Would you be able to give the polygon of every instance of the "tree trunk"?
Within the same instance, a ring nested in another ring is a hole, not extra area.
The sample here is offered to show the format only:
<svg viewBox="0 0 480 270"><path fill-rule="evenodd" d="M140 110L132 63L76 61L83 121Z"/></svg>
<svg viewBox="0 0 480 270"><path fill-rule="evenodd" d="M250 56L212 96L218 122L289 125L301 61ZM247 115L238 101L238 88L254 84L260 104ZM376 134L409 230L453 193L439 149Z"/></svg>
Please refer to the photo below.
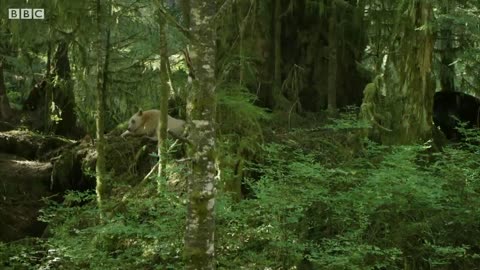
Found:
<svg viewBox="0 0 480 270"><path fill-rule="evenodd" d="M245 35L246 21L245 23L246 17L245 19L238 22L239 41L239 85L243 87L244 85L244 72L245 74L244 68L246 55L244 51L244 41ZM237 17L241 19L241 5L237 5Z"/></svg>
<svg viewBox="0 0 480 270"><path fill-rule="evenodd" d="M13 113L9 103L8 97L6 91L6 87L4 79L3 63L3 59L1 57L0 60L0 120L7 121L11 120Z"/></svg>
<svg viewBox="0 0 480 270"><path fill-rule="evenodd" d="M396 37L394 36L392 42L393 46L387 51L392 52L388 56L382 76L377 79L374 85L366 86L362 110L369 108L370 113L363 113L364 118L373 122L373 132L377 134L380 141L385 144L402 144L419 143L431 138L432 124L432 114L434 87L434 83L431 76L432 56L434 41L431 28L424 26L431 24L432 14L432 7L430 2L426 0L420 0L404 5L404 10L400 10L398 14Z"/></svg>
<svg viewBox="0 0 480 270"><path fill-rule="evenodd" d="M47 88L47 91L53 91L52 96L55 107L54 111L50 110L50 113L59 117L57 122L53 124L55 134L70 136L75 135L75 128L71 128L76 126L75 104L75 100L73 92L73 83L71 79L71 72L68 51L68 44L65 40L61 40L58 45L53 59L54 63L54 73L56 76L56 83L51 85L54 88ZM49 100L48 107L51 108L50 104L51 100ZM51 119L50 114L48 118Z"/></svg>
<svg viewBox="0 0 480 270"><path fill-rule="evenodd" d="M190 1L192 0L180 0L180 7L182 11L183 19L183 23L187 30L190 26L190 13L191 5Z"/></svg>
<svg viewBox="0 0 480 270"><path fill-rule="evenodd" d="M282 95L282 50L281 35L282 31L281 16L281 0L275 0L274 21L274 38L273 36L274 44L274 65L273 88L273 94L274 108L281 110L287 109L286 102L287 102L286 98Z"/></svg>
<svg viewBox="0 0 480 270"><path fill-rule="evenodd" d="M52 43L50 39L47 44L47 58L46 67L45 78L49 78L51 74L51 66L52 48Z"/></svg>
<svg viewBox="0 0 480 270"><path fill-rule="evenodd" d="M108 72L110 37L110 32L107 26L105 18L107 13L102 10L102 4L101 0L97 0L97 27L98 33L97 46L97 87L96 114L97 114L96 121L96 149L97 153L96 170L96 186L97 202L100 210L103 210L103 201L107 190L105 180L106 172L105 149L104 127L105 115L105 98Z"/></svg>
<svg viewBox="0 0 480 270"><path fill-rule="evenodd" d="M336 6L335 1L331 1L331 11L329 19L328 41L329 47L328 75L328 86L327 84L328 92L328 105L327 109L329 113L334 114L337 110L337 91L336 87L337 75L337 36L336 31L337 25Z"/></svg>
<svg viewBox="0 0 480 270"><path fill-rule="evenodd" d="M440 26L440 71L439 73L441 88L442 91L455 91L455 73L454 56L455 52L453 46L453 35L452 31L453 21L451 18L444 18ZM442 13L448 16L450 12L451 6L450 1L447 1L442 8Z"/></svg>
<svg viewBox="0 0 480 270"><path fill-rule="evenodd" d="M214 25L215 1L205 1L193 0L192 5L191 19L192 42L190 53L194 75L192 91L188 101L187 111L191 124L188 137L191 144L188 151L192 164L192 172L188 182L188 201L187 222L185 234L185 249L186 269L215 269L215 257L214 240L215 225L214 212L216 188L215 149L215 136L214 121L216 112L215 97L215 30Z"/></svg>
<svg viewBox="0 0 480 270"><path fill-rule="evenodd" d="M167 136L168 114L168 105L169 93L170 89L168 83L169 78L168 73L168 53L166 36L165 32L166 22L165 18L161 14L160 16L159 26L160 50L161 63L160 66L160 122L158 132L158 153L159 157L158 178L158 188L160 192L161 185L160 181L166 178L167 150ZM160 5L163 6L164 5L163 0L160 0Z"/></svg>

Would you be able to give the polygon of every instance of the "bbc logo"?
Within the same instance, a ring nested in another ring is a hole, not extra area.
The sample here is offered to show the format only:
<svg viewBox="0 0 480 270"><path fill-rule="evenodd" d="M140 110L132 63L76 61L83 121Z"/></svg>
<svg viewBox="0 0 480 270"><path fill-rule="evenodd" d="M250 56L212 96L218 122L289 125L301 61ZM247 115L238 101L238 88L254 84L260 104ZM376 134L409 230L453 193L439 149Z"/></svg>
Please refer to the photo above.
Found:
<svg viewBox="0 0 480 270"><path fill-rule="evenodd" d="M8 18L11 19L44 19L45 16L44 9L27 9L29 8L18 9L10 8L12 9L8 9Z"/></svg>

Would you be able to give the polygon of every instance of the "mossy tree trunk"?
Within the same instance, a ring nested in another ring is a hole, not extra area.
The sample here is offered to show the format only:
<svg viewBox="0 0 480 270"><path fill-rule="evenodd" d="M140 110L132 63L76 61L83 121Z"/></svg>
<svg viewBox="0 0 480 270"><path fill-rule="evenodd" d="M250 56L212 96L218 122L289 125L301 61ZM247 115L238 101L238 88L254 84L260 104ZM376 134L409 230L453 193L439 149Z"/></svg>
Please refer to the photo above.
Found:
<svg viewBox="0 0 480 270"><path fill-rule="evenodd" d="M328 97L328 104L327 108L330 114L334 114L337 109L337 92L336 90L337 72L337 16L336 17L337 12L336 1L334 0L330 2L330 10L329 19L328 26L329 24L328 37L328 48L329 52L328 65L328 77L327 81L328 83L327 87Z"/></svg>
<svg viewBox="0 0 480 270"><path fill-rule="evenodd" d="M110 32L107 25L107 18L109 1L97 0L97 36L97 82L96 91L97 95L96 106L96 149L97 153L96 170L96 188L97 202L101 211L106 192L106 181L105 140L104 135L105 113L105 107L106 91L108 75L109 52L110 42Z"/></svg>
<svg viewBox="0 0 480 270"><path fill-rule="evenodd" d="M275 0L274 3L273 28L273 39L274 59L273 74L272 93L271 97L274 105L273 108L280 111L286 111L290 109L291 105L294 101L287 98L288 94L284 94L283 84L284 82L283 74L284 66L283 58L284 56L282 45L283 45L282 34L283 34L282 21L283 16L284 16L282 7L282 0ZM287 89L288 92L293 89Z"/></svg>
<svg viewBox="0 0 480 270"><path fill-rule="evenodd" d="M190 1L192 0L180 0L180 7L182 11L183 20L183 24L188 30L190 26L190 11L191 5Z"/></svg>
<svg viewBox="0 0 480 270"><path fill-rule="evenodd" d="M455 50L453 46L453 20L448 17L453 7L451 1L447 1L442 5L441 11L445 16L441 18L440 25L439 43L440 65L440 71L439 73L441 89L443 91L455 91L455 66L454 64Z"/></svg>
<svg viewBox="0 0 480 270"><path fill-rule="evenodd" d="M53 70L55 78L51 79L52 84L47 85L47 91L50 95L48 101L48 109L49 113L47 121L54 121L47 124L55 134L63 135L67 136L74 135L76 122L75 107L75 100L73 92L73 82L71 79L71 75L70 62L68 54L69 50L69 43L65 40L61 40L58 44L53 59Z"/></svg>
<svg viewBox="0 0 480 270"><path fill-rule="evenodd" d="M374 121L373 132L379 135L380 141L385 144L407 144L421 142L431 137L432 125L432 114L434 87L434 83L431 76L432 58L434 39L432 33L432 3L428 0L407 1L397 13L396 30L391 42L391 46L382 75L369 87L369 91L375 93L366 94L362 106L363 108L370 107L375 109L366 120ZM372 97L369 101L366 97Z"/></svg>
<svg viewBox="0 0 480 270"><path fill-rule="evenodd" d="M159 28L160 62L161 60L160 69L160 123L158 129L158 153L159 157L158 178L158 188L160 192L161 180L166 178L167 152L167 136L168 114L168 102L170 89L168 84L169 80L168 71L169 66L168 57L168 50L165 29L166 25L166 21L162 13L158 11L159 15ZM159 0L159 4L162 8L164 4L164 0Z"/></svg>
<svg viewBox="0 0 480 270"><path fill-rule="evenodd" d="M3 58L0 57L0 120L7 121L11 120L10 118L12 117L13 113L9 103L8 97L6 91L5 80L4 82Z"/></svg>
<svg viewBox="0 0 480 270"><path fill-rule="evenodd" d="M273 98L274 108L281 109L286 109L286 107L283 107L283 102L285 99L282 94L282 42L281 37L282 29L282 25L281 16L282 18L281 9L281 0L275 0L274 5L274 34L273 38L274 46L274 59L273 94Z"/></svg>
<svg viewBox="0 0 480 270"><path fill-rule="evenodd" d="M193 0L191 4L191 21L192 43L190 54L194 74L192 91L188 100L187 108L188 118L190 122L188 139L191 143L187 151L192 163L192 171L188 181L188 202L187 221L185 235L185 246L184 251L186 263L186 269L215 269L215 254L214 243L215 221L214 214L216 187L215 150L215 136L214 121L216 112L215 91L215 39L215 28L214 24L215 6L215 1L205 1Z"/></svg>

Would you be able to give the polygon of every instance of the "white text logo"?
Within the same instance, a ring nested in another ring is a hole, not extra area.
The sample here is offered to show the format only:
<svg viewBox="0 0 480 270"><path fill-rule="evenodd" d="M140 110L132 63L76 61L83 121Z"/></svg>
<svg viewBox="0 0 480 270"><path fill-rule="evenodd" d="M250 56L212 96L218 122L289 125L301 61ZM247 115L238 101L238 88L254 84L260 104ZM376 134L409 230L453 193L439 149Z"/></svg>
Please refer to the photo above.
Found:
<svg viewBox="0 0 480 270"><path fill-rule="evenodd" d="M44 9L34 9L24 8L20 9L10 8L12 9L8 9L8 18L11 19L44 19L45 16Z"/></svg>

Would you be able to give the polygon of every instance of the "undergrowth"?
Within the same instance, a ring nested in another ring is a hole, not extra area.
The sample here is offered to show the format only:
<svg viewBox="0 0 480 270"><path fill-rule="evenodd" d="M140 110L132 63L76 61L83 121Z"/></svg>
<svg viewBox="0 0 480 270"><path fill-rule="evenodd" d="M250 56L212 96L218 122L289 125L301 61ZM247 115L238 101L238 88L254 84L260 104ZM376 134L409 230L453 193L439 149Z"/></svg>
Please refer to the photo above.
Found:
<svg viewBox="0 0 480 270"><path fill-rule="evenodd" d="M250 164L248 169L256 171L260 178L246 180L254 196L237 202L225 193L219 192L216 214L217 222L216 240L218 269L475 269L480 263L480 178L480 147L473 144L468 147L448 146L440 153L431 154L428 164L418 160L425 151L425 145L383 147L369 142L364 144L362 151L345 159L335 167L313 148L301 147L301 143L273 143L264 145L262 151L264 163ZM183 269L182 253L185 212L185 194L171 191L166 185L160 195L155 194L156 187L153 181L146 189L148 196L133 196L120 208L114 206L123 198L121 194L114 195L110 202L114 211L104 220L99 220L92 193L71 192L63 204L52 203L43 213L42 218L49 223L49 238L0 245L0 258L3 269ZM324 144L325 138L318 138L318 145Z"/></svg>

